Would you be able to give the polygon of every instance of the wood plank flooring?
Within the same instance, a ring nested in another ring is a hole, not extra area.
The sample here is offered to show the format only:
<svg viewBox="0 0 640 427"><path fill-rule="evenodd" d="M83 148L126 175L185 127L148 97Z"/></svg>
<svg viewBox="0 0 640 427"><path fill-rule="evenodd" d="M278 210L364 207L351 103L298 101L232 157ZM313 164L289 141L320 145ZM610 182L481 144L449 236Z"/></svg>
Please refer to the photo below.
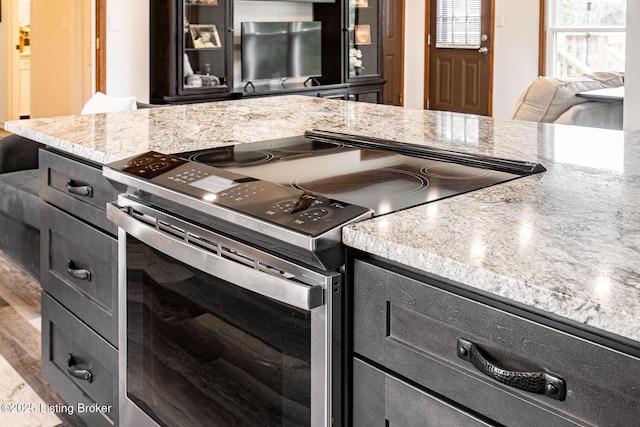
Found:
<svg viewBox="0 0 640 427"><path fill-rule="evenodd" d="M17 267L0 252L0 379L0 427L40 427L84 426L77 416L70 417L63 413L45 410L56 405L66 405L41 376L40 371L41 350L40 285L34 278Z"/></svg>

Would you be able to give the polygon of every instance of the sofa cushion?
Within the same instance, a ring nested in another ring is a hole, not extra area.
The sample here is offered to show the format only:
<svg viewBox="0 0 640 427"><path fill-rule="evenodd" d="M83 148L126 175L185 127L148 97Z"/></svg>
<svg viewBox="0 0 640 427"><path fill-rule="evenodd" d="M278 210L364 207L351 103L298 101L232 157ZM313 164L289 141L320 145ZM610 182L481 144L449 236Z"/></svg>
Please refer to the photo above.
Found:
<svg viewBox="0 0 640 427"><path fill-rule="evenodd" d="M585 98L577 97L576 94L583 91L611 87L623 86L624 82L622 74L613 72L597 72L578 77L565 78L545 77L539 77L529 84L519 97L516 104L512 118L516 120L525 120L552 123L572 106L589 101Z"/></svg>
<svg viewBox="0 0 640 427"><path fill-rule="evenodd" d="M0 211L8 215L37 229L40 229L40 207L41 201L39 195L39 169L27 170L0 174Z"/></svg>
<svg viewBox="0 0 640 427"><path fill-rule="evenodd" d="M89 99L82 109L81 114L92 114L114 112L132 110L136 110L137 108L136 97L131 96L129 97L119 97L109 96L101 92L97 92Z"/></svg>
<svg viewBox="0 0 640 427"><path fill-rule="evenodd" d="M595 127L604 129L623 130L623 102L602 102L592 101L579 104L572 107L560 116L554 123L559 124L568 124L573 125Z"/></svg>

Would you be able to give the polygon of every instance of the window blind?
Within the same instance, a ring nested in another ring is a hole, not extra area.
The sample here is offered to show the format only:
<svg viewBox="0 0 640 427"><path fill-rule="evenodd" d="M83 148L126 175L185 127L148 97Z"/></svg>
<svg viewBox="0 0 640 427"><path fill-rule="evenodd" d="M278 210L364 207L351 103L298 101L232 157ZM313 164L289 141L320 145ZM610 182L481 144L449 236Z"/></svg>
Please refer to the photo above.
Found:
<svg viewBox="0 0 640 427"><path fill-rule="evenodd" d="M444 47L463 48L480 48L481 17L481 6L482 0L438 0L436 14L436 47L440 48Z"/></svg>

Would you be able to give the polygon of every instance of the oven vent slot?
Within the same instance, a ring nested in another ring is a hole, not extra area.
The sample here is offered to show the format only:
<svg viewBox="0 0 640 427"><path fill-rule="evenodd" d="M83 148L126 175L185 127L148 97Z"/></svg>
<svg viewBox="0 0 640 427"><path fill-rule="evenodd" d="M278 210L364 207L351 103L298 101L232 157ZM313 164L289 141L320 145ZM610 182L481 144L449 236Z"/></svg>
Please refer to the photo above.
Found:
<svg viewBox="0 0 640 427"><path fill-rule="evenodd" d="M153 217L129 207L128 210L129 215L141 221L153 226L155 229L157 220Z"/></svg>
<svg viewBox="0 0 640 427"><path fill-rule="evenodd" d="M187 241L192 244L218 255L220 254L219 244L217 243L201 237L193 233L187 232Z"/></svg>
<svg viewBox="0 0 640 427"><path fill-rule="evenodd" d="M186 234L187 234L186 231L180 228L166 222L159 220L157 220L157 228L160 230L181 238L185 238Z"/></svg>
<svg viewBox="0 0 640 427"><path fill-rule="evenodd" d="M221 257L243 264L250 267L255 268L256 261L250 257L236 251L232 249L222 246L222 250L220 254Z"/></svg>

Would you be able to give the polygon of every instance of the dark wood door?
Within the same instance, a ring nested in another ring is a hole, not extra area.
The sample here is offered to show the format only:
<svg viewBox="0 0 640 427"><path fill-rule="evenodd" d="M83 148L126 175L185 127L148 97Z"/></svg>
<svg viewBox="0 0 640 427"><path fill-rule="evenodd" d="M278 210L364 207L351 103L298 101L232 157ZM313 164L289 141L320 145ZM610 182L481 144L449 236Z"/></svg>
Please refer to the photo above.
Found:
<svg viewBox="0 0 640 427"><path fill-rule="evenodd" d="M405 0L387 0L383 2L384 7L383 16L383 77L386 81L383 90L383 100L384 104L401 106L403 103L403 75L404 71L403 67L404 15L404 8Z"/></svg>
<svg viewBox="0 0 640 427"><path fill-rule="evenodd" d="M492 61L493 33L492 29L494 0L430 0L429 19L428 54L429 58L427 106L430 109L485 115L491 115Z"/></svg>

